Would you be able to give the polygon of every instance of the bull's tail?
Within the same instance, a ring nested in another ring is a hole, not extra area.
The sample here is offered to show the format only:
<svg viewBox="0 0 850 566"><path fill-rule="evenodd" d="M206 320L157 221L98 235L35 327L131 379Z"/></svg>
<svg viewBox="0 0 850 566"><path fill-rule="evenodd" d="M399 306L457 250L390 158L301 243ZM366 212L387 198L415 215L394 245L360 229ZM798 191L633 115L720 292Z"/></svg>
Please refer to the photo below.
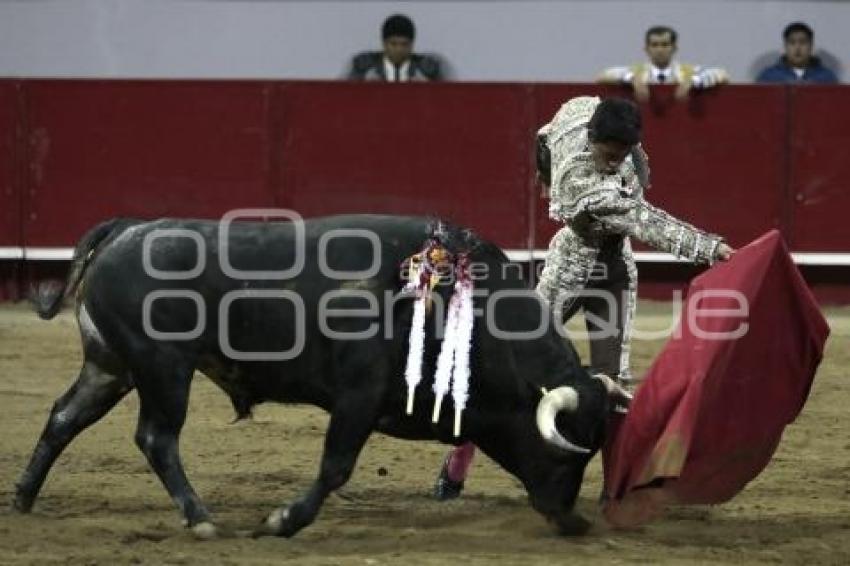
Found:
<svg viewBox="0 0 850 566"><path fill-rule="evenodd" d="M116 218L101 223L90 230L84 235L75 248L69 273L63 285L52 282L42 282L30 294L30 300L40 318L47 320L52 319L61 310L64 300L75 292L81 280L86 269L99 245L112 235L120 232L127 227L140 221L123 218Z"/></svg>

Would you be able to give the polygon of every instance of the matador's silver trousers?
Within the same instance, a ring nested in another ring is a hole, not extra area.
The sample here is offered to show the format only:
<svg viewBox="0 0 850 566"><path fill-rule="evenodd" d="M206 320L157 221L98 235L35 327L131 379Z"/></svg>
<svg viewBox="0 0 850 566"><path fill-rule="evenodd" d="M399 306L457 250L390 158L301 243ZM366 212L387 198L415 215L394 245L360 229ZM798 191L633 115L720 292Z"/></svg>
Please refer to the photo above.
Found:
<svg viewBox="0 0 850 566"><path fill-rule="evenodd" d="M590 341L590 364L593 371L626 380L631 379L629 364L631 330L636 306L637 271L628 237L608 236L600 238L597 245L591 245L568 227L563 227L552 239L537 289L563 323L570 319L579 309L583 310Z"/></svg>

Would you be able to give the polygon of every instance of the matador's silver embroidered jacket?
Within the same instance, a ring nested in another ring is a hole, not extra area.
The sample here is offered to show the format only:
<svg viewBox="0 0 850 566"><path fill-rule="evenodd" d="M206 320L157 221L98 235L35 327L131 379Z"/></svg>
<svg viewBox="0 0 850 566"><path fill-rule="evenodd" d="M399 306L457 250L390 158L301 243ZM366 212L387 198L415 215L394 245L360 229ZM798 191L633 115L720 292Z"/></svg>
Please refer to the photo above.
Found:
<svg viewBox="0 0 850 566"><path fill-rule="evenodd" d="M628 341L636 297L636 269L628 237L633 237L655 248L700 263L712 263L721 238L704 232L653 206L644 199L642 182L647 185L648 169L642 148L636 148L613 175L596 172L590 150L587 132L588 123L600 99L596 97L576 97L565 103L550 122L538 132L546 137L551 156L551 180L549 214L552 219L566 224L552 239L537 290L557 310L560 302L585 288L597 259L603 239L616 235L624 236L622 252L628 268L629 280L629 296L623 328L623 345L621 357L621 372L628 372Z"/></svg>

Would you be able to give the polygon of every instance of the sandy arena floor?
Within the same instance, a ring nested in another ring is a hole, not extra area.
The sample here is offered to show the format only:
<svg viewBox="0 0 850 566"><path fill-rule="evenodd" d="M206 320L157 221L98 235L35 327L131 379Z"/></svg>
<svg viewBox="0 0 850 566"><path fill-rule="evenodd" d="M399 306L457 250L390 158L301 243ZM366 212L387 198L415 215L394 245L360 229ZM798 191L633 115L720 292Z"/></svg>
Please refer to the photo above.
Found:
<svg viewBox="0 0 850 566"><path fill-rule="evenodd" d="M519 484L485 458L479 456L462 500L436 503L428 495L446 448L435 443L410 443L375 435L367 445L351 483L329 499L316 523L291 540L231 538L197 543L180 524L178 512L132 442L138 402L134 393L73 443L56 464L31 515L12 514L7 503L0 507L0 564L264 564L292 560L297 564L521 564L766 562L824 564L850 564L850 381L850 309L829 309L832 331L825 359L802 417L789 428L773 461L763 474L732 502L718 507L673 509L666 518L634 532L611 531L594 508L601 482L598 459L591 464L578 507L596 522L590 535L576 539L559 538L529 506ZM222 526L234 530L251 529L274 507L292 499L313 480L327 416L312 407L260 406L254 421L231 425L229 400L201 375L194 384L188 420L182 438L182 452L188 475ZM75 321L68 312L51 322L41 321L23 305L0 307L0 497L10 503L14 484L28 458L54 401L75 379L81 357ZM638 328L660 328L669 325L670 305L641 304ZM635 370L641 374L661 346L662 341L636 342Z"/></svg>

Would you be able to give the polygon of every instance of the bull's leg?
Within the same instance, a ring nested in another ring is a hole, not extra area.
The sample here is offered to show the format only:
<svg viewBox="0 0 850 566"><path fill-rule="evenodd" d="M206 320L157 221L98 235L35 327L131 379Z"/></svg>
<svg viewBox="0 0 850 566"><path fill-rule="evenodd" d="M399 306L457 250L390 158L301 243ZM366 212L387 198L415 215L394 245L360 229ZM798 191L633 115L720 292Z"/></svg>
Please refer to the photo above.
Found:
<svg viewBox="0 0 850 566"><path fill-rule="evenodd" d="M22 512L30 511L51 467L64 448L82 431L99 420L123 398L132 387L126 370L108 366L108 370L89 359L83 366L75 383L54 404L49 418L27 466L16 486L16 496L14 502L14 508Z"/></svg>
<svg viewBox="0 0 850 566"><path fill-rule="evenodd" d="M337 391L337 400L332 412L325 440L319 475L306 494L289 506L280 508L271 513L255 536L270 535L290 537L314 521L323 502L330 493L344 485L350 478L360 452L376 423L378 410L384 390L375 386L383 378L378 378L371 382L365 381Z"/></svg>
<svg viewBox="0 0 850 566"><path fill-rule="evenodd" d="M148 370L139 382L140 410L135 441L183 515L185 524L200 538L213 538L216 534L215 526L210 522L209 513L191 486L185 474L179 453L178 440L186 416L192 370L174 371L177 366L161 362L161 367L168 367L169 371L160 372Z"/></svg>

